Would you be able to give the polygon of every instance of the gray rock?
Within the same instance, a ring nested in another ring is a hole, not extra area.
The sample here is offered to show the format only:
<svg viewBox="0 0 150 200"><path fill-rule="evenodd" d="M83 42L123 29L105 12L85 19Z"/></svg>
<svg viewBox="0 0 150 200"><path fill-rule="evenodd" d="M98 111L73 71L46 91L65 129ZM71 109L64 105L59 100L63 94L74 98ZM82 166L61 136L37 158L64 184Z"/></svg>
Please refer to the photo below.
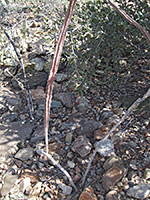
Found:
<svg viewBox="0 0 150 200"><path fill-rule="evenodd" d="M52 108L58 108L63 107L62 103L60 101L52 100L51 107ZM43 98L43 101L42 99L38 105L38 108L39 112L42 111L44 111L45 107L45 101Z"/></svg>
<svg viewBox="0 0 150 200"><path fill-rule="evenodd" d="M1 137L0 146L0 150L1 148L0 155L0 160L2 160L8 156L15 153L17 149L16 148L18 143L23 141L29 138L33 130L34 125L33 123L29 123L23 124L22 123L18 121L19 122L12 122L8 124L0 124L0 139ZM9 152L8 150L9 148Z"/></svg>
<svg viewBox="0 0 150 200"><path fill-rule="evenodd" d="M104 125L100 122L96 121L93 119L89 120L85 119L86 120L81 120L81 124L80 122L81 126L81 132L82 134L87 136L88 138L92 138L90 137L94 138L94 131Z"/></svg>
<svg viewBox="0 0 150 200"><path fill-rule="evenodd" d="M19 115L15 112L13 113L7 114L3 114L2 117L2 121L5 122L12 122L16 120L18 116Z"/></svg>
<svg viewBox="0 0 150 200"><path fill-rule="evenodd" d="M77 128L77 124L75 123L64 123L66 122L62 123L59 125L59 130L62 131L67 130L65 131L69 130L72 131L76 129Z"/></svg>
<svg viewBox="0 0 150 200"><path fill-rule="evenodd" d="M33 149L30 147L21 149L16 153L15 158L18 159L22 160L23 161L29 160L33 158Z"/></svg>
<svg viewBox="0 0 150 200"><path fill-rule="evenodd" d="M98 151L100 155L107 156L111 153L114 152L114 145L111 140L108 139L102 140L94 144L96 145L94 145L96 149L97 145L99 146L99 147Z"/></svg>
<svg viewBox="0 0 150 200"><path fill-rule="evenodd" d="M131 141L130 140L128 144L133 148L136 148L137 144L135 142Z"/></svg>
<svg viewBox="0 0 150 200"><path fill-rule="evenodd" d="M75 140L72 145L72 150L77 153L82 157L85 157L86 156L90 153L92 146L88 139L84 136L78 136Z"/></svg>
<svg viewBox="0 0 150 200"><path fill-rule="evenodd" d="M107 119L113 115L113 112L109 110L111 109L108 109L104 108L102 111L102 116L101 114L102 119Z"/></svg>
<svg viewBox="0 0 150 200"><path fill-rule="evenodd" d="M5 100L6 104L6 107L7 105L10 111L14 111L18 110L21 106L21 100L18 95L15 94L11 92L6 92L4 95Z"/></svg>
<svg viewBox="0 0 150 200"><path fill-rule="evenodd" d="M5 105L5 102L0 102L0 113L1 115L8 111L8 106ZM1 101L1 100L0 99L0 101Z"/></svg>
<svg viewBox="0 0 150 200"><path fill-rule="evenodd" d="M58 185L60 189L61 187L63 194L68 195L70 195L72 191L72 187L70 186L68 186L62 183L59 183Z"/></svg>
<svg viewBox="0 0 150 200"><path fill-rule="evenodd" d="M84 113L85 114L91 107L89 100L88 100L84 97L81 98L76 101L78 101L78 105L76 107L78 111Z"/></svg>
<svg viewBox="0 0 150 200"><path fill-rule="evenodd" d="M61 92L62 90L62 85L57 83L57 82L54 81L54 93Z"/></svg>
<svg viewBox="0 0 150 200"><path fill-rule="evenodd" d="M47 82L48 74L44 72L33 72L33 74L29 73L27 74L27 78L30 88L33 89L37 88L37 86L40 86L45 87ZM12 80L12 82L13 88L17 89L21 89L20 88L18 84L15 80ZM23 78L22 74L18 74L16 78L21 82L24 84L23 82Z"/></svg>
<svg viewBox="0 0 150 200"><path fill-rule="evenodd" d="M75 163L69 160L67 162L68 167L73 168L75 167Z"/></svg>
<svg viewBox="0 0 150 200"><path fill-rule="evenodd" d="M33 64L34 62L34 69L37 71L42 71L44 67L44 60L41 58L37 57L31 60L32 62Z"/></svg>
<svg viewBox="0 0 150 200"><path fill-rule="evenodd" d="M30 139L30 143L35 143L39 141L42 141L44 138L44 127L43 126L41 127L36 128Z"/></svg>
<svg viewBox="0 0 150 200"><path fill-rule="evenodd" d="M1 193L2 196L6 196L7 194L7 192L8 194L11 188L15 183L18 178L18 176L16 175L12 175L8 173L5 178L4 180L4 184L2 188Z"/></svg>
<svg viewBox="0 0 150 200"><path fill-rule="evenodd" d="M52 100L51 107L52 108L58 108L63 107L62 103L60 101Z"/></svg>
<svg viewBox="0 0 150 200"><path fill-rule="evenodd" d="M150 185L146 184L139 184L141 185L136 185L131 188L127 191L127 195L138 199L143 199L147 198L150 194Z"/></svg>
<svg viewBox="0 0 150 200"><path fill-rule="evenodd" d="M114 116L113 114L110 118L109 116L108 124L114 125L118 123L120 121L120 117L119 116L114 114Z"/></svg>
<svg viewBox="0 0 150 200"><path fill-rule="evenodd" d="M63 105L67 107L68 108L72 108L74 104L74 98L72 94L73 93L67 92L61 92L63 93L58 93L54 95L54 98L57 100L61 101Z"/></svg>
<svg viewBox="0 0 150 200"><path fill-rule="evenodd" d="M150 179L150 168L146 168L144 172L144 178L147 179L145 180Z"/></svg>
<svg viewBox="0 0 150 200"><path fill-rule="evenodd" d="M66 134L65 138L65 142L70 144L72 141L73 134L70 132Z"/></svg>
<svg viewBox="0 0 150 200"><path fill-rule="evenodd" d="M12 58L6 58L4 61L4 65L9 66L17 66L18 64L16 60Z"/></svg>
<svg viewBox="0 0 150 200"><path fill-rule="evenodd" d="M66 74L58 73L56 75L55 81L59 83L63 81L67 80L67 75Z"/></svg>

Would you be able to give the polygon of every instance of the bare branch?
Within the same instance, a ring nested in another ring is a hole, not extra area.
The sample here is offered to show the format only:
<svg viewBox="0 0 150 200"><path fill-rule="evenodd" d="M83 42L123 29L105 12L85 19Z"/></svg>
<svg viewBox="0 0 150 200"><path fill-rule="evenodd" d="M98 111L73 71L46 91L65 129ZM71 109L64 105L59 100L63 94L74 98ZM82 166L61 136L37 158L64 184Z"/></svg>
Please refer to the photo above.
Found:
<svg viewBox="0 0 150 200"><path fill-rule="evenodd" d="M113 132L127 117L131 112L137 108L140 104L142 102L147 98L150 97L150 87L147 92L146 92L142 98L139 98L131 105L126 113L121 119L109 132L103 139L98 142L95 150L88 164L88 166L84 175L83 178L82 182L82 186L84 185L86 178L87 175L89 171L94 158L99 149L100 145L101 145L102 141L106 140Z"/></svg>
<svg viewBox="0 0 150 200"><path fill-rule="evenodd" d="M51 159L51 163L52 162L54 166L58 167L67 177L68 178L70 183L75 190L77 191L77 189L69 173L55 160L51 155L44 152L43 150L39 149L35 151L40 155L44 154L50 161Z"/></svg>
<svg viewBox="0 0 150 200"><path fill-rule="evenodd" d="M34 119L33 115L34 109L33 105L31 92L29 88L29 86L26 75L23 62L22 61L21 56L20 56L14 43L6 31L4 29L4 32L8 39L12 45L17 56L22 70L22 72L24 79L27 96L26 97L29 109L30 115L31 120L32 120Z"/></svg>
<svg viewBox="0 0 150 200"><path fill-rule="evenodd" d="M150 46L150 33L143 27L128 15L127 15L125 11L124 11L112 0L105 0L116 10L130 23L139 29L147 40L147 41Z"/></svg>
<svg viewBox="0 0 150 200"><path fill-rule="evenodd" d="M65 38L67 29L71 19L73 13L73 9L76 2L76 0L70 0L69 6L67 11L64 23L60 34L58 42L56 47L55 52L51 69L49 75L47 83L46 97L45 102L44 122L44 127L45 139L46 149L46 153L48 153L48 135L49 121L50 109L52 96L53 86L54 81L58 68L58 66L60 59L62 51Z"/></svg>

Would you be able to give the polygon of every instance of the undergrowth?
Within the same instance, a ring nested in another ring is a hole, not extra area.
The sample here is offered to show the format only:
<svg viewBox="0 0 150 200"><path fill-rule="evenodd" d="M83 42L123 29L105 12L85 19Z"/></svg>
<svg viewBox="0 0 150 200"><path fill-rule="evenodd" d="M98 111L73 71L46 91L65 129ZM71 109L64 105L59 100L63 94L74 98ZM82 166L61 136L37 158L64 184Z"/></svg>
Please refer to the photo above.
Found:
<svg viewBox="0 0 150 200"><path fill-rule="evenodd" d="M122 72L123 74L122 81L125 81L124 76L135 68L140 67L146 67L149 54L148 49L149 48L146 39L142 35L140 31L135 27L129 24L121 15L111 8L105 3L98 1L94 3L92 2L82 3L78 1L75 7L75 11L69 29L67 33L67 37L64 48L66 52L69 52L68 61L69 59L69 65L68 69L71 75L70 80L74 85L76 91L83 94L87 89L92 87L99 89L102 84L109 84L114 88L117 84L118 78ZM130 1L127 5L126 0L122 1L118 1L125 12L138 22L150 32L150 23L149 6L147 0L141 1ZM140 65L137 63L143 63Z"/></svg>

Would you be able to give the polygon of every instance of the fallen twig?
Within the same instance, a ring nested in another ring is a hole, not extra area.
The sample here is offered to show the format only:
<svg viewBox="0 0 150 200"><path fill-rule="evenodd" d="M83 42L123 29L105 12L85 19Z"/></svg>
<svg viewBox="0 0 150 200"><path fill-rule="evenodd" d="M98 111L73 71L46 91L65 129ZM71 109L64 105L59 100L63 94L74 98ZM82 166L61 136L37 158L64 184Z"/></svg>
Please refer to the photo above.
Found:
<svg viewBox="0 0 150 200"><path fill-rule="evenodd" d="M84 185L86 178L87 175L89 171L94 158L99 149L100 145L101 145L102 141L106 140L113 132L126 118L131 112L132 111L136 109L142 101L143 102L146 98L150 97L150 87L147 92L146 92L142 98L138 98L129 108L126 113L121 119L109 132L103 139L98 142L95 150L88 164L88 166L85 173L83 177L82 183L82 187Z"/></svg>
<svg viewBox="0 0 150 200"><path fill-rule="evenodd" d="M50 159L53 164L54 165L58 167L67 177L68 178L70 183L75 190L77 191L77 189L70 175L57 161L49 154L44 152L43 150L39 149L35 151L40 155L44 154L48 159Z"/></svg>
<svg viewBox="0 0 150 200"><path fill-rule="evenodd" d="M44 120L44 129L45 137L46 153L48 153L48 133L49 121L50 109L52 96L53 86L54 81L58 68L58 66L60 59L62 51L65 38L67 29L71 19L73 13L73 9L76 2L76 0L70 0L69 6L67 11L64 23L59 37L55 51L55 52L51 69L49 75L47 83L46 97L45 102Z"/></svg>
<svg viewBox="0 0 150 200"><path fill-rule="evenodd" d="M143 27L128 15L127 15L125 11L124 11L112 0L105 0L116 10L130 23L139 29L147 40L147 41L150 46L150 33Z"/></svg>
<svg viewBox="0 0 150 200"><path fill-rule="evenodd" d="M32 100L32 96L30 91L28 82L27 80L25 71L23 62L22 61L21 56L20 56L14 43L6 31L4 29L4 32L8 39L12 45L17 56L21 67L24 79L25 85L25 87L27 95L26 97L29 109L30 115L31 120L35 119L34 118L33 115L34 109Z"/></svg>

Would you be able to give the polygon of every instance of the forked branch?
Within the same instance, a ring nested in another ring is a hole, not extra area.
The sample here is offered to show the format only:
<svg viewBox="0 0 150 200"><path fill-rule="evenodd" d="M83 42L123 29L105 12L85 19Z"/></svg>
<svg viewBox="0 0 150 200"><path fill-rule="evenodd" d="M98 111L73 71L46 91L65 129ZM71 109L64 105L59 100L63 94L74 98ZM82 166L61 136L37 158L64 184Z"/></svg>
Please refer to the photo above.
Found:
<svg viewBox="0 0 150 200"><path fill-rule="evenodd" d="M103 141L107 139L114 131L127 117L131 112L137 108L140 104L141 103L146 99L149 97L150 97L150 87L147 92L146 92L142 98L138 98L129 108L125 114L120 120L109 132L104 138L97 143L96 148L88 164L88 166L85 173L83 177L82 183L82 187L84 185L86 178L87 175L89 171L94 158L99 149L102 142Z"/></svg>

